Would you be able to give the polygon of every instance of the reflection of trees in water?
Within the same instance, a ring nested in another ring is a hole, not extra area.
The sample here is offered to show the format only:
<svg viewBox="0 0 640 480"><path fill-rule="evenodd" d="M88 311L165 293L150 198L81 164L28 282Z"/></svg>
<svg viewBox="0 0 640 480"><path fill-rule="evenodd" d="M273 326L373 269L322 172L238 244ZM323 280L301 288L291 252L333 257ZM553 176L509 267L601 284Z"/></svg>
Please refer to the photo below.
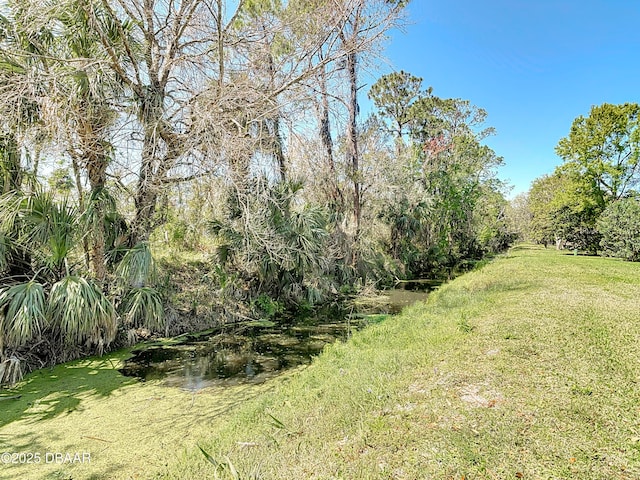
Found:
<svg viewBox="0 0 640 480"><path fill-rule="evenodd" d="M211 350L205 351L195 351L191 352L191 357L186 361L182 360L182 367L177 374L185 378L185 388L201 388L207 380L224 379L235 377L243 377L250 379L263 370L255 360L255 354L244 347L236 349Z"/></svg>
<svg viewBox="0 0 640 480"><path fill-rule="evenodd" d="M205 341L193 341L182 344L151 348L139 352L129 360L121 373L146 379L164 379L167 384L191 390L197 390L221 381L225 383L229 381L233 383L246 381L259 382L271 377L281 370L308 363L313 356L321 352L325 345L339 339L346 338L348 328L346 324L334 325L300 326L287 330L262 330L252 335L239 335L223 334L212 337Z"/></svg>

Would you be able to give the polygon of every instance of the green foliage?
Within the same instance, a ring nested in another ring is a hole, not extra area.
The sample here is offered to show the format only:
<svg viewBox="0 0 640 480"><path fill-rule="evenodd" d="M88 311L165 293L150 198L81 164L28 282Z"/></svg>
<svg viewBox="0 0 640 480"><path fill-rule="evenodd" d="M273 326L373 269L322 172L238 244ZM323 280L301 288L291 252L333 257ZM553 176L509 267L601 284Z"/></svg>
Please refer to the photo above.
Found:
<svg viewBox="0 0 640 480"><path fill-rule="evenodd" d="M602 236L601 244L606 255L622 258L631 261L640 261L640 200L636 197L625 198L612 203L608 206L600 217L597 223L598 229Z"/></svg>
<svg viewBox="0 0 640 480"><path fill-rule="evenodd" d="M505 213L507 207L507 203L502 194L494 191L492 196L488 194L482 197L476 210L476 215L480 216L475 221L477 225L476 235L477 243L483 254L492 254L504 252L518 240L518 234L509 223Z"/></svg>
<svg viewBox="0 0 640 480"><path fill-rule="evenodd" d="M392 130L399 138L403 135L405 127L411 120L410 106L424 94L421 91L422 83L422 79L404 71L400 71L385 75L378 79L371 88L368 95L383 118L390 120L392 124Z"/></svg>
<svg viewBox="0 0 640 480"><path fill-rule="evenodd" d="M44 287L38 282L32 280L28 282L6 287L0 289L0 356L5 348L15 348L23 346L39 336L47 324L46 312L47 310Z"/></svg>
<svg viewBox="0 0 640 480"><path fill-rule="evenodd" d="M23 236L20 241L25 245L34 244L42 247L35 252L42 253L44 263L57 273L61 272L65 261L74 247L77 239L76 230L78 219L77 211L66 196L61 202L55 202L50 194L44 193L27 197L22 219L23 223Z"/></svg>
<svg viewBox="0 0 640 480"><path fill-rule="evenodd" d="M165 316L163 300L161 295L156 289L149 287L139 287L137 288L132 288L128 291L123 299L121 308L120 309L125 323L133 327L145 327L157 331L165 327Z"/></svg>
<svg viewBox="0 0 640 480"><path fill-rule="evenodd" d="M28 257L30 264L19 266L27 273L39 272L43 268L56 278L64 274L66 260L76 246L78 218L76 210L67 197L57 202L50 193L37 189L28 195L18 192L8 193L0 198L0 205L4 214L0 222L0 233L3 245L0 254L4 253L4 260L0 260L0 264L16 266L17 256L21 251L23 257Z"/></svg>
<svg viewBox="0 0 640 480"><path fill-rule="evenodd" d="M557 190L561 187L560 183L562 180L560 176L555 175L553 176L544 176L539 178L534 181L528 195L528 205L531 217L531 235L533 240L539 243L546 245L554 242L554 233L555 231L553 201L556 195Z"/></svg>
<svg viewBox="0 0 640 480"><path fill-rule="evenodd" d="M190 219L181 219L178 218L169 220L162 228L165 238L173 248L195 251L201 246L203 232L195 221Z"/></svg>
<svg viewBox="0 0 640 480"><path fill-rule="evenodd" d="M595 227L595 223L602 209L598 199L598 194L594 183L588 179L564 168L558 168L553 175L544 176L534 181L528 197L528 201L531 217L531 234L533 240L546 245L552 243L562 246L567 242L571 243L574 247L596 253L600 239Z"/></svg>
<svg viewBox="0 0 640 480"><path fill-rule="evenodd" d="M100 227L104 229L111 227L109 223L109 218L117 214L116 200L108 189L104 187L100 187L92 190L88 199L85 209L82 213L80 221L84 228L91 231Z"/></svg>
<svg viewBox="0 0 640 480"><path fill-rule="evenodd" d="M72 178L68 168L56 168L50 175L48 178L48 182L49 186L52 190L61 194L67 194L67 196L73 187L74 189L74 182Z"/></svg>
<svg viewBox="0 0 640 480"><path fill-rule="evenodd" d="M275 317L284 313L284 305L277 300L272 298L265 294L260 294L253 302L254 306L262 313L262 317L266 319L270 319Z"/></svg>
<svg viewBox="0 0 640 480"><path fill-rule="evenodd" d="M148 242L141 242L132 248L127 250L124 256L116 268L116 274L120 280L129 286L138 288L146 286L154 281L156 274L155 263Z"/></svg>
<svg viewBox="0 0 640 480"><path fill-rule="evenodd" d="M326 212L322 208L306 204L301 207L295 205L296 196L301 192L302 183L293 181L271 185L258 181L252 187L252 192L231 191L228 201L231 206L227 213L227 218L213 220L209 228L216 235L217 249L217 260L228 274L236 273L246 281L247 291L254 293L261 292L280 298L290 306L306 301L316 303L322 299L322 292L330 287L331 279L328 270L331 258L327 255L329 251L329 236Z"/></svg>
<svg viewBox="0 0 640 480"><path fill-rule="evenodd" d="M589 181L594 181L599 193L599 202L603 208L605 202L620 199L640 181L640 172L637 167L640 156L640 105L633 103L616 105L605 103L599 106L593 106L588 117L579 116L574 121L568 136L560 140L556 148L557 154L565 160L567 166Z"/></svg>
<svg viewBox="0 0 640 480"><path fill-rule="evenodd" d="M100 352L115 338L117 327L117 317L113 305L98 287L82 277L71 275L65 277L53 285L49 294L47 314L62 341L69 345L78 345L82 343L97 347Z"/></svg>
<svg viewBox="0 0 640 480"><path fill-rule="evenodd" d="M13 191L19 190L22 177L24 172L20 163L21 158L18 143L14 135L6 135L0 135L0 195Z"/></svg>
<svg viewBox="0 0 640 480"><path fill-rule="evenodd" d="M402 168L390 169L389 189L398 193L390 197L381 191L381 196L389 199L380 205L379 217L390 227L387 245L389 254L403 265L406 277L432 275L445 267L451 268L469 258L480 258L484 253L503 250L513 240L504 218L505 202L501 192L502 185L495 179L495 168L502 164L502 159L480 141L492 131L482 127L487 112L459 99L442 99L433 95L431 89L417 93L420 81L402 72L385 78L371 90L382 115L400 128L406 128L413 145L407 149L397 149Z"/></svg>
<svg viewBox="0 0 640 480"><path fill-rule="evenodd" d="M5 271L9 265L9 242L5 235L0 231L0 273Z"/></svg>
<svg viewBox="0 0 640 480"><path fill-rule="evenodd" d="M512 199L506 207L505 212L506 220L509 226L509 230L515 233L520 241L532 241L532 220L529 202L529 193L521 193Z"/></svg>
<svg viewBox="0 0 640 480"><path fill-rule="evenodd" d="M116 212L114 199L103 189L94 191L89 199L87 208L80 216L69 198L57 199L49 192L37 188L30 193L12 192L0 196L0 205L3 214L0 218L0 271L10 271L13 276L6 279L7 285L0 289L0 359L7 369L13 364L5 356L42 338L49 347L43 350L41 361L47 362L54 358L68 358L78 353L78 347L88 347L83 351L96 351L100 353L113 341L117 330L117 317L114 304L118 294L124 296L121 304L126 322L159 330L164 324L164 311L160 295L148 286L154 279L155 267L148 244L141 244L125 252L115 271L115 283L121 287L106 292L91 280L77 260L82 251L81 236L94 234L99 229L108 231L106 246L116 249L117 237L123 235L122 220ZM12 375L23 370L12 368ZM110 252L111 258L117 259L117 254ZM24 276L32 280L21 281Z"/></svg>

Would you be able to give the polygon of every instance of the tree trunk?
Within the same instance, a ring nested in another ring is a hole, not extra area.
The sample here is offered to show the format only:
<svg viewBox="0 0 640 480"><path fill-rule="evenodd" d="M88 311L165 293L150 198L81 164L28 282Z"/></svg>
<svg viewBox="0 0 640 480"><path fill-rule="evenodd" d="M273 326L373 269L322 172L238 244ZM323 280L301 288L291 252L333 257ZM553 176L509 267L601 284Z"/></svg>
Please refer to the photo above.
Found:
<svg viewBox="0 0 640 480"><path fill-rule="evenodd" d="M273 140L272 138L273 152L277 161L280 180L285 183L287 175L285 154L284 154L282 138L280 132L280 114L278 110L273 120ZM277 73L273 56L271 52L270 44L266 46L268 52L268 70L270 78L270 88L274 90L274 80ZM264 23L261 26L266 38L267 38L267 28Z"/></svg>
<svg viewBox="0 0 640 480"><path fill-rule="evenodd" d="M325 151L326 161L329 172L329 193L335 210L339 212L343 212L343 196L338 184L334 159L333 144L330 127L330 116L329 118L330 109L328 97L325 66L320 69L319 78L319 84L321 96L320 117L320 138Z"/></svg>
<svg viewBox="0 0 640 480"><path fill-rule="evenodd" d="M72 165L74 173L74 177L78 194L78 202L80 209L80 211L84 212L86 207L84 199L84 194L81 182L80 172L80 168L76 157L72 155ZM90 259L89 246L88 241L86 236L83 236L83 249L85 262L85 266L88 270L91 264Z"/></svg>
<svg viewBox="0 0 640 480"><path fill-rule="evenodd" d="M350 96L348 106L349 119L347 126L347 159L350 166L350 171L353 187L353 212L355 227L355 239L359 237L361 218L361 190L359 164L359 157L357 127L357 117L359 108L357 98L357 56L355 52L349 52L346 59L350 90Z"/></svg>
<svg viewBox="0 0 640 480"><path fill-rule="evenodd" d="M153 170L154 156L154 151L157 145L154 132L149 132L149 126L145 130L145 134L139 178L134 201L136 212L131 228L131 244L134 245L140 242L148 240L152 227L152 222L155 211L157 199L157 190L154 184L154 174Z"/></svg>
<svg viewBox="0 0 640 480"><path fill-rule="evenodd" d="M93 267L93 272L97 281L102 284L106 278L105 256L106 252L105 243L105 228L104 221L105 213L101 195L106 183L106 171L109 161L108 157L102 152L88 156L87 167L88 177L91 189L91 201L95 202L94 206L95 212L94 216L96 220L93 226L92 233L91 263Z"/></svg>
<svg viewBox="0 0 640 480"><path fill-rule="evenodd" d="M2 175L0 178L0 194L20 190L22 178L21 155L14 135L10 133L4 136L0 136L0 172Z"/></svg>
<svg viewBox="0 0 640 480"><path fill-rule="evenodd" d="M273 143L275 152L275 156L277 160L280 179L282 182L286 181L287 176L286 161L283 148L282 139L280 132L280 120L277 116L273 121L274 131L273 135L274 135Z"/></svg>
<svg viewBox="0 0 640 480"><path fill-rule="evenodd" d="M173 165L173 160L179 155L169 127L163 121L163 111L165 98L163 85L153 78L150 85L143 87L143 95L139 100L139 115L144 132L139 175L134 202L136 210L136 214L132 225L130 239L132 245L148 240L154 226L154 218L158 196L163 177Z"/></svg>

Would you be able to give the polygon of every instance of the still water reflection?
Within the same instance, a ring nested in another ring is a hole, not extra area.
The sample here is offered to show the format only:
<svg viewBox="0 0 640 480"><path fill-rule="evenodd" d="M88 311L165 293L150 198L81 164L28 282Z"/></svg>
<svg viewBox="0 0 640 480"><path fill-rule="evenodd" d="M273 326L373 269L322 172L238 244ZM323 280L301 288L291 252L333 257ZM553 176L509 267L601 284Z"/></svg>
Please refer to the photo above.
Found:
<svg viewBox="0 0 640 480"><path fill-rule="evenodd" d="M144 380L162 380L164 384L194 390L213 385L253 382L259 383L277 374L282 370L309 363L313 357L321 352L325 345L340 339L344 340L361 322L349 322L308 326L297 326L285 328L249 328L240 334L217 333L200 337L188 337L179 343L156 345L152 344L133 351L133 356L126 361L121 373Z"/></svg>
<svg viewBox="0 0 640 480"><path fill-rule="evenodd" d="M134 351L121 370L124 375L138 378L143 381L160 379L164 384L195 391L211 385L227 385L252 382L260 383L288 368L310 363L312 358L320 353L326 345L337 340L346 340L352 331L368 323L367 318L349 318L340 322L301 326L277 327L248 327L240 332L202 334L183 337L180 341L158 344L148 344ZM431 281L401 282L398 288L385 292L388 300L382 308L383 313L398 313L406 306L426 299L428 291L438 285Z"/></svg>

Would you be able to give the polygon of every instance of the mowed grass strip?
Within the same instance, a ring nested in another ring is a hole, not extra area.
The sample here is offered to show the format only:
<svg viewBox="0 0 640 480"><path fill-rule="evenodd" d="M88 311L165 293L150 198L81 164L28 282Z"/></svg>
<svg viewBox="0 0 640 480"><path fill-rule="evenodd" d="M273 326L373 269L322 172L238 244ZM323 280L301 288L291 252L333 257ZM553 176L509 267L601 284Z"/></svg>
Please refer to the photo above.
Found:
<svg viewBox="0 0 640 480"><path fill-rule="evenodd" d="M309 368L290 375L273 390L247 402L224 418L218 417L209 426L209 435L198 442L209 458L197 449L190 450L160 477L164 478L365 479L373 478L424 479L639 479L640 472L640 265L608 259L570 255L523 245L481 269L459 278L434 293L428 302L408 309L401 314L355 334L348 343L331 345Z"/></svg>

